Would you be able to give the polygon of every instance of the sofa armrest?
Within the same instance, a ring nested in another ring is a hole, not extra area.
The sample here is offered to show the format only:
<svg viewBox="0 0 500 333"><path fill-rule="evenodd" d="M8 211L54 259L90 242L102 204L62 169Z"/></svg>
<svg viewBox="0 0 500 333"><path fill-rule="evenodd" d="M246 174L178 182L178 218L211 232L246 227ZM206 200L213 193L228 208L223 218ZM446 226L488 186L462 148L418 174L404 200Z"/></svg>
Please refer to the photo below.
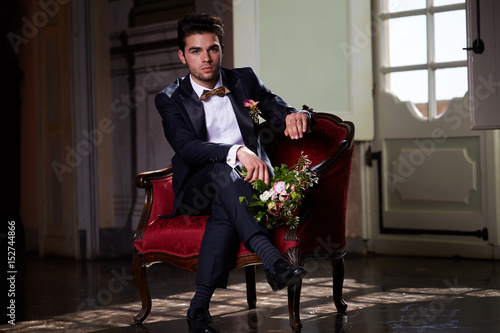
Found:
<svg viewBox="0 0 500 333"><path fill-rule="evenodd" d="M311 167L311 171L315 172L319 177L330 171L336 167L343 167L339 165L342 159L350 161L350 157L346 158L342 156L345 154L351 155L352 153L354 143L354 139L355 127L353 123L348 121L344 121L337 116L330 114L321 114L321 118L327 119L336 124L336 126L341 127L345 129L346 133L344 140L339 141L333 149L324 159L324 160Z"/></svg>
<svg viewBox="0 0 500 333"><path fill-rule="evenodd" d="M157 180L165 179L172 176L173 172L172 166L170 165L165 168L157 170L144 172L137 175L136 180L136 187L145 189L145 199L143 208L139 222L134 235L134 239L142 239L144 231L147 226L150 219L155 197L154 182Z"/></svg>

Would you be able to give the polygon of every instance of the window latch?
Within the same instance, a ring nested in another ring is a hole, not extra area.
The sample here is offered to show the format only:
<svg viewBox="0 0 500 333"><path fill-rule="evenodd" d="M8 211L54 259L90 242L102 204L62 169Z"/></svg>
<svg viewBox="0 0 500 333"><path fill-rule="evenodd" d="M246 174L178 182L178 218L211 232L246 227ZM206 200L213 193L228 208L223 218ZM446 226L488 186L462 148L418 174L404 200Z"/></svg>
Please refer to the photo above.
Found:
<svg viewBox="0 0 500 333"><path fill-rule="evenodd" d="M463 48L463 50L472 51L476 54L481 54L484 52L485 48L484 42L481 40L480 35L480 9L479 0L476 0L476 29L477 37L473 42L473 43L472 47L469 47Z"/></svg>
<svg viewBox="0 0 500 333"><path fill-rule="evenodd" d="M483 53L485 48L484 43L481 39L477 39L473 41L473 43L472 47L469 47L463 48L463 50L472 51L476 54L481 54Z"/></svg>

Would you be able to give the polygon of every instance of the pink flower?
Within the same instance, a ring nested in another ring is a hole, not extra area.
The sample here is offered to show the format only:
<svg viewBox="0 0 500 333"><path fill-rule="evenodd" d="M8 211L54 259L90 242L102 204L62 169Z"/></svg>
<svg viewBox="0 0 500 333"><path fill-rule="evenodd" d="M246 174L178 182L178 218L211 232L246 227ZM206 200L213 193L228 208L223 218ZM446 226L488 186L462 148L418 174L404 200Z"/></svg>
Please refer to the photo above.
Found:
<svg viewBox="0 0 500 333"><path fill-rule="evenodd" d="M259 102L258 101L256 102L250 99L246 99L244 102L244 106L246 107L255 108L258 104Z"/></svg>
<svg viewBox="0 0 500 333"><path fill-rule="evenodd" d="M257 106L259 102L258 101L256 102L250 99L246 99L245 101L244 99L244 106L249 108L249 114L252 119L255 123L259 123L259 117L261 114L261 112Z"/></svg>
<svg viewBox="0 0 500 333"><path fill-rule="evenodd" d="M286 185L284 181L278 181L280 182L276 182L273 186L273 190L277 193L281 193L286 190Z"/></svg>
<svg viewBox="0 0 500 333"><path fill-rule="evenodd" d="M284 190L280 193L280 200L285 201L289 199L290 195Z"/></svg>

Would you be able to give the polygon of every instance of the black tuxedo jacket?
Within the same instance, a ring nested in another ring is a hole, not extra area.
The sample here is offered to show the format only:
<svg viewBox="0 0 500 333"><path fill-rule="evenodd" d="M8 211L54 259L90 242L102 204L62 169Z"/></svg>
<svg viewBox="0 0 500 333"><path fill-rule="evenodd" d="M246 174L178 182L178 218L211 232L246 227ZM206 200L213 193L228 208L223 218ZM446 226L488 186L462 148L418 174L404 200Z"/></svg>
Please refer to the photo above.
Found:
<svg viewBox="0 0 500 333"><path fill-rule="evenodd" d="M157 94L155 100L155 105L161 116L165 135L175 153L172 159L173 172L174 208L175 215L183 196L183 186L189 177L208 163L225 162L227 154L232 145L223 143L212 143L207 141L205 118L202 102L193 90L189 77L180 78ZM258 139L259 126L251 118L249 114L249 108L244 107L244 100L249 99L259 102L258 106L262 113L262 117L271 124L271 129L277 131L283 131L285 127L285 116L297 110L286 103L263 85L252 69L248 68L229 70L221 68L222 82L230 91L229 95L245 145L259 156L271 167L269 160Z"/></svg>

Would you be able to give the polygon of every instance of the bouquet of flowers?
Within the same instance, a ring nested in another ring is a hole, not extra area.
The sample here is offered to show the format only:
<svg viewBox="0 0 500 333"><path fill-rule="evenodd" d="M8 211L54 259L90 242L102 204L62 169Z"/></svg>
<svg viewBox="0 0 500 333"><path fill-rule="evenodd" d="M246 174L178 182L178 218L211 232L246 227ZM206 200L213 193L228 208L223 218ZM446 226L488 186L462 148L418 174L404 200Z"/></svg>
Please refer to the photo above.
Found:
<svg viewBox="0 0 500 333"><path fill-rule="evenodd" d="M253 183L253 188L255 192L250 203L244 196L239 197L240 203L245 202L257 222L263 222L268 229L271 229L287 225L290 229L298 226L299 222L298 214L303 200L309 188L319 181L316 175L308 169L311 163L307 156L302 153L297 162L290 170L284 163L279 167L274 167L274 176L271 180L268 186L262 180L258 180ZM243 177L247 172L243 167Z"/></svg>

